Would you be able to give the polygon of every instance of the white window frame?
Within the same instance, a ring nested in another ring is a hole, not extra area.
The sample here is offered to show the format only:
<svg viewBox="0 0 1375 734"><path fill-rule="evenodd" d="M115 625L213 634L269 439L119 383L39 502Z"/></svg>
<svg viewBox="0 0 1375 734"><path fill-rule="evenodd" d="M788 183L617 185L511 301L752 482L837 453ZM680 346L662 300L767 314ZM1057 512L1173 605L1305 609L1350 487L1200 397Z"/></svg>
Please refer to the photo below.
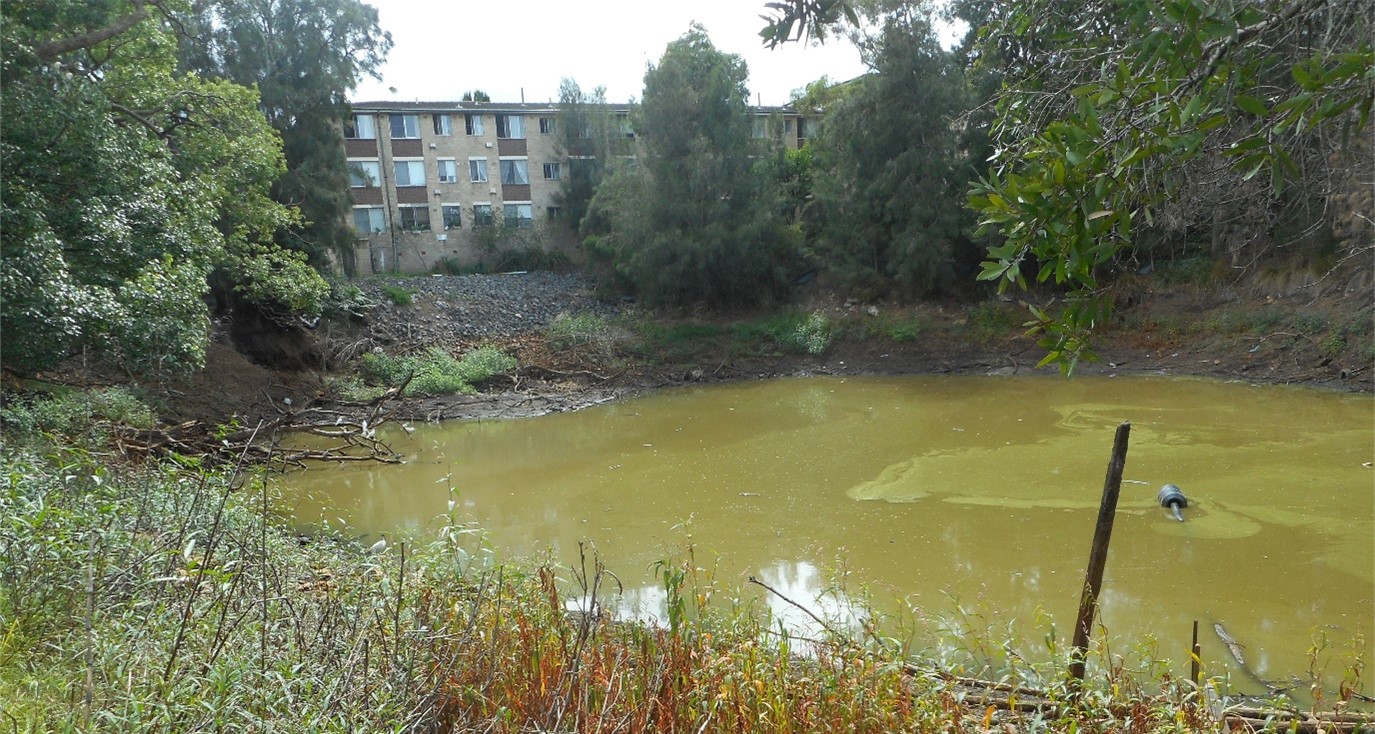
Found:
<svg viewBox="0 0 1375 734"><path fill-rule="evenodd" d="M353 225L355 230L362 234L370 235L379 234L386 230L386 212L384 207L369 205L358 205L353 207ZM369 225L366 231L358 228L358 216L359 212L368 212Z"/></svg>
<svg viewBox="0 0 1375 734"><path fill-rule="evenodd" d="M441 204L441 225L445 231L462 228L462 205L456 202L446 202ZM455 225L451 227L447 216L450 209L456 210L459 217L459 222Z"/></svg>
<svg viewBox="0 0 1375 734"><path fill-rule="evenodd" d="M543 178L546 180L561 180L561 163L557 162L547 162L542 164L543 170Z"/></svg>
<svg viewBox="0 0 1375 734"><path fill-rule="evenodd" d="M398 227L404 231L430 231L433 227L430 217L429 207L428 204L400 204L398 207L398 214L397 223ZM413 226L407 227L405 223L405 218L404 213L408 211L423 211L425 215L424 227Z"/></svg>
<svg viewBox="0 0 1375 734"><path fill-rule="evenodd" d="M497 132L498 139L525 139L524 115L520 114L496 114Z"/></svg>
<svg viewBox="0 0 1375 734"><path fill-rule="evenodd" d="M487 160L485 157L468 157L469 177L471 183L487 183L489 179L488 173ZM474 166L480 162L480 166Z"/></svg>
<svg viewBox="0 0 1375 734"><path fill-rule="evenodd" d="M512 157L504 156L499 158L499 173L502 185L529 185L528 157ZM508 182L508 170L513 174ZM518 173L524 174L520 176L514 175ZM516 180L518 178L524 180Z"/></svg>
<svg viewBox="0 0 1375 734"><path fill-rule="evenodd" d="M437 161L437 180L441 183L458 183L456 160L455 158L439 158ZM446 163L449 168L448 174L446 177Z"/></svg>
<svg viewBox="0 0 1375 734"><path fill-rule="evenodd" d="M480 136L484 135L483 115L480 113L465 113L465 131L468 136Z"/></svg>
<svg viewBox="0 0 1375 734"><path fill-rule="evenodd" d="M380 161L376 158L348 158L347 163L349 168L350 188L373 188L380 187L381 177ZM361 184L356 182L355 173L355 167L362 168L365 177L370 179L371 183Z"/></svg>
<svg viewBox="0 0 1375 734"><path fill-rule="evenodd" d="M556 118L552 117L539 117L539 130L541 134L554 134L557 130Z"/></svg>
<svg viewBox="0 0 1375 734"><path fill-rule="evenodd" d="M436 113L432 115L432 122L434 134L437 136L447 137L452 136L452 116L444 113Z"/></svg>
<svg viewBox="0 0 1375 734"><path fill-rule="evenodd" d="M351 117L351 127L354 134L351 136L345 135L350 139L357 139L376 140L376 133L375 116L371 114L353 114Z"/></svg>
<svg viewBox="0 0 1375 734"><path fill-rule="evenodd" d="M493 207L490 202L476 202L472 205L473 215L473 227L490 227L495 225L495 215ZM479 217L478 208L485 208L487 212L486 221L484 222L482 217Z"/></svg>
<svg viewBox="0 0 1375 734"><path fill-rule="evenodd" d="M389 121L389 130L392 134L391 139L420 139L419 114L391 113ZM402 120L402 135L398 136L395 129L394 121L399 118Z"/></svg>
<svg viewBox="0 0 1375 734"><path fill-rule="evenodd" d="M503 226L521 228L529 228L533 226L533 213L532 202L526 201L521 202L503 202ZM516 211L517 216L513 217L509 216L508 213L513 207ZM520 216L522 207L526 216Z"/></svg>
<svg viewBox="0 0 1375 734"><path fill-rule="evenodd" d="M423 158L394 158L394 174L397 187L405 187L426 186L425 168ZM415 182L415 173L417 166L420 173L419 181ZM406 166L406 176L402 176L402 166Z"/></svg>

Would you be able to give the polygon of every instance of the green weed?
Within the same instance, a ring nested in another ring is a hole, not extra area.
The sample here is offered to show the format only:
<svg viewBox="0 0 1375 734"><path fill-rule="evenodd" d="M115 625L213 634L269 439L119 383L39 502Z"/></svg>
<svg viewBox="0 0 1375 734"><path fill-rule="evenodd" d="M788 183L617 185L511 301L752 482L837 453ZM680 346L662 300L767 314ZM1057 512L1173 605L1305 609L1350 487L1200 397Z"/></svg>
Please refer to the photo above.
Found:
<svg viewBox="0 0 1375 734"><path fill-rule="evenodd" d="M380 286L382 291L395 306L410 306L413 302L414 291L400 286L389 284L384 284Z"/></svg>
<svg viewBox="0 0 1375 734"><path fill-rule="evenodd" d="M406 383L405 394L434 395L476 392L475 386L497 375L513 370L518 364L514 358L491 346L482 346L465 354L461 359L456 359L445 350L434 347L417 356L394 356L379 352L367 353L360 359L359 370L365 381L375 386L396 387Z"/></svg>

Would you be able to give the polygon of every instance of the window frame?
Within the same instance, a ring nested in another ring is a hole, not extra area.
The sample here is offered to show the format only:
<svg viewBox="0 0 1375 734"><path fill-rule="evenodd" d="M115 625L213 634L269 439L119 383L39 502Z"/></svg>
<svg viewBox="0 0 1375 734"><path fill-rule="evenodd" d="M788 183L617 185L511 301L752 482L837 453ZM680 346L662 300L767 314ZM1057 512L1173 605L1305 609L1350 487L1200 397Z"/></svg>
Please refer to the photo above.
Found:
<svg viewBox="0 0 1375 734"><path fill-rule="evenodd" d="M469 156L468 160L469 174L469 183L489 183L489 174L486 157ZM480 168L475 167L475 164L480 162ZM476 177L480 170L481 177Z"/></svg>
<svg viewBox="0 0 1375 734"><path fill-rule="evenodd" d="M344 132L346 139L367 140L374 140L377 138L376 125L376 116L369 113L357 113L350 116L350 122L346 124ZM366 134L360 134L360 127L367 127ZM364 119L368 120L366 125L360 126L359 122Z"/></svg>
<svg viewBox="0 0 1375 734"><path fill-rule="evenodd" d="M543 176L544 180L555 181L562 180L561 171L561 162L546 162L542 164L543 170Z"/></svg>
<svg viewBox="0 0 1375 734"><path fill-rule="evenodd" d="M392 140L411 139L420 139L419 114L397 113L389 113L389 130ZM397 135L397 120L401 120L402 134ZM408 134L412 132L412 125L408 124L413 120L414 121L413 130L414 134Z"/></svg>
<svg viewBox="0 0 1375 734"><path fill-rule="evenodd" d="M441 217L443 230L448 231L452 229L462 229L462 205L458 203L441 203ZM449 215L451 211L455 214L458 221L451 224Z"/></svg>
<svg viewBox="0 0 1375 734"><path fill-rule="evenodd" d="M553 134L557 132L557 125L556 118L552 117L539 117L539 130L541 134Z"/></svg>
<svg viewBox="0 0 1375 734"><path fill-rule="evenodd" d="M380 160L376 158L349 158L347 162L349 173L349 182L350 188L379 188L381 184L381 175ZM362 167L367 171L370 164L371 170L370 183L355 183L359 179L355 177L355 166Z"/></svg>
<svg viewBox="0 0 1375 734"><path fill-rule="evenodd" d="M533 227L533 211L532 202L525 201L521 202L503 202L503 218L502 223L503 227L511 227L523 229ZM507 214L514 208L516 213L514 217ZM523 207L525 216L521 216Z"/></svg>
<svg viewBox="0 0 1375 734"><path fill-rule="evenodd" d="M526 137L523 114L508 114L503 113L495 115L498 139L525 139ZM516 120L519 134L512 135L512 122Z"/></svg>
<svg viewBox="0 0 1375 734"><path fill-rule="evenodd" d="M480 137L484 135L484 130L483 115L480 113L465 113L465 131L468 136Z"/></svg>
<svg viewBox="0 0 1375 734"><path fill-rule="evenodd" d="M424 162L424 158L393 158L394 168L394 179L397 188L410 187L423 187L427 185L427 181ZM418 164L420 172L420 179L418 183L414 182L413 173ZM401 169L402 165L406 166L407 171L404 184Z"/></svg>
<svg viewBox="0 0 1375 734"><path fill-rule="evenodd" d="M499 178L502 185L529 185L528 157L499 157ZM516 176L511 176L512 180L508 180L508 167L513 174L517 172L522 173L521 180L515 180Z"/></svg>
<svg viewBox="0 0 1375 734"><path fill-rule="evenodd" d="M398 219L397 224L400 230L414 232L431 231L432 227L428 204L399 204L398 209ZM406 223L406 212L423 212L423 222L415 221L414 213L410 218L414 221L408 227Z"/></svg>
<svg viewBox="0 0 1375 734"><path fill-rule="evenodd" d="M456 158L447 157L447 158L437 158L437 181L440 183L458 183L457 172ZM445 173L445 164L449 165L451 169L451 175L446 178Z"/></svg>
<svg viewBox="0 0 1375 734"><path fill-rule="evenodd" d="M473 224L474 228L495 226L495 222L493 206L490 202L476 202L472 205L473 215ZM485 216L479 211L485 209Z"/></svg>
<svg viewBox="0 0 1375 734"><path fill-rule="evenodd" d="M435 136L448 137L452 136L452 122L451 115L444 113L434 113L432 116L432 125Z"/></svg>
<svg viewBox="0 0 1375 734"><path fill-rule="evenodd" d="M370 236L380 234L386 231L387 224L386 219L386 211L384 207L373 205L354 205L352 209L352 221L355 232ZM368 213L368 229L364 231L358 227L358 214L364 212ZM375 226L371 215L375 212L377 213L377 222Z"/></svg>

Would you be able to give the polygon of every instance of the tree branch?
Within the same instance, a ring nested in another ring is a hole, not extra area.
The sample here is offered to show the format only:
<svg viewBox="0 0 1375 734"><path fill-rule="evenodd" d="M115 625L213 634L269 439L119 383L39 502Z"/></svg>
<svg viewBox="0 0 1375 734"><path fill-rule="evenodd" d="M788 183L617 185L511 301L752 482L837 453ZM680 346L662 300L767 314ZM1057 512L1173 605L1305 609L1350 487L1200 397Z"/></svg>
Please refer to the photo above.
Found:
<svg viewBox="0 0 1375 734"><path fill-rule="evenodd" d="M143 0L134 0L135 12L117 19L105 27L74 36L54 40L39 44L35 49L35 54L44 61L50 61L64 54L74 51L88 48L123 34L139 23L148 18L149 14Z"/></svg>

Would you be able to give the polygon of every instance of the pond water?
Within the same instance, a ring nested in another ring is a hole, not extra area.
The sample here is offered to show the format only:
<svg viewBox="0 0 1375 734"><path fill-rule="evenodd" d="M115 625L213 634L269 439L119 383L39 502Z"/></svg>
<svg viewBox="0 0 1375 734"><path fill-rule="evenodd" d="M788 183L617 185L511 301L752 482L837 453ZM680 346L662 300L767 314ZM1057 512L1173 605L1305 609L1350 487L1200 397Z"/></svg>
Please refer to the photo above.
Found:
<svg viewBox="0 0 1375 734"><path fill-rule="evenodd" d="M1132 421L1130 445L1098 619L1115 639L1158 639L1161 654L1185 670L1191 622L1200 621L1206 669L1246 678L1212 630L1217 623L1244 646L1248 665L1265 680L1306 674L1315 635L1324 635L1333 649L1375 660L1375 427L1372 396L1183 379L1146 378L828 377L791 379L672 390L612 405L530 419L421 425L390 437L406 464L326 467L286 477L285 500L305 527L342 521L360 532L421 535L438 527L454 496L459 517L480 524L500 559L546 556L569 565L587 542L626 585L625 603L660 616L663 593L651 569L656 559L683 558L687 547L729 587L744 587L751 574L812 609L834 610L836 595L817 600L828 588L868 589L877 607L945 614L956 608L1040 640L1048 614L1065 644L1070 634L1116 425ZM1179 524L1154 502L1163 483L1179 484L1190 500Z"/></svg>

